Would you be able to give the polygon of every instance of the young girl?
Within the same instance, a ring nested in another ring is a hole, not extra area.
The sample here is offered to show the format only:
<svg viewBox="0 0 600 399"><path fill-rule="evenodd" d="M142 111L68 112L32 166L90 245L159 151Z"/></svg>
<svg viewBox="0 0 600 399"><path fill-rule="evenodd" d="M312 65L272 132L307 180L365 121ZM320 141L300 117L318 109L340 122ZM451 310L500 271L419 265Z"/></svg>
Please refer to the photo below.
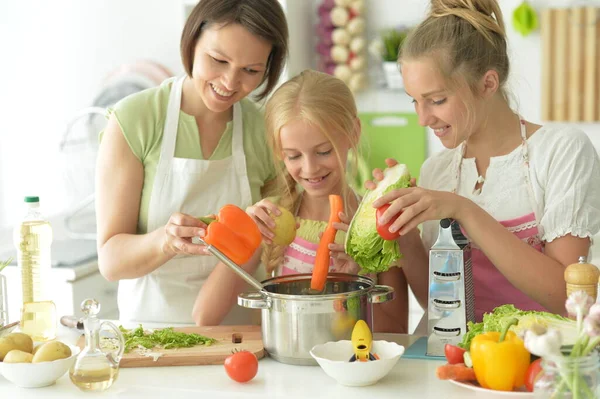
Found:
<svg viewBox="0 0 600 399"><path fill-rule="evenodd" d="M307 70L281 86L268 101L266 108L266 126L269 143L275 156L283 162L278 164L278 196L263 199L246 210L255 219L263 235L265 245L261 256L268 275L311 273L321 233L325 230L330 213L329 194L341 195L345 205L345 212L340 214L341 223L334 225L338 231L334 244L330 244L331 255L330 272L358 273L359 267L344 251L343 243L350 219L357 209L360 200L348 185L345 178L345 167L349 151L357 149L360 135L360 122L352 93L341 80L323 73ZM388 271L377 276L379 283L394 286L397 295L396 299L388 303L376 305L374 316L375 331L407 332L407 285L401 269L393 267ZM292 212L296 216L299 226L294 242L290 246L282 247L272 243L274 223L271 214L279 214L277 204ZM224 292L216 289L211 293L228 297L222 301L212 301L224 304L222 308L207 309L201 304L209 299L201 293L196 304L197 309L205 308L204 314L197 314L196 323L201 324L218 324L223 316L233 304L239 292ZM251 273L258 267L259 259L257 257L242 267ZM222 272L234 274L221 264Z"/></svg>
<svg viewBox="0 0 600 399"><path fill-rule="evenodd" d="M427 302L427 251L436 240L440 218L454 218L473 245L472 259L474 279L476 319L481 321L483 313L508 302L524 310L548 310L555 313L564 313L565 294L564 268L589 252L590 238L600 230L600 160L588 137L577 128L561 126L540 126L525 120L510 108L505 87L509 70L509 60L503 19L497 0L432 0L430 15L410 35L403 46L399 60L407 92L414 99L415 109L423 126L429 126L447 149L428 159L422 167L420 187L397 190L384 196L372 205L378 207L391 202L389 210L383 215L382 222L386 222L403 210L389 230L401 232L399 243L405 262L403 269L411 286L422 304ZM422 222L423 226L422 242L416 227ZM373 172L377 181L381 178L381 170Z"/></svg>

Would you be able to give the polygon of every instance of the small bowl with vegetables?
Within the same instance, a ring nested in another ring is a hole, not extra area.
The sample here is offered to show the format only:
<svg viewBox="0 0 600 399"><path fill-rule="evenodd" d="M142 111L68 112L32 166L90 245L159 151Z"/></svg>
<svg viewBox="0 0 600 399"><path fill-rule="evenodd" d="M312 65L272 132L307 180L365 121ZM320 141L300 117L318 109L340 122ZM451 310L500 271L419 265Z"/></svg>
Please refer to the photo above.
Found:
<svg viewBox="0 0 600 399"><path fill-rule="evenodd" d="M59 341L51 341L35 346L28 335L21 333L12 333L0 338L0 373L9 381L22 388L37 388L52 385L70 369L80 351L78 347L65 344Z"/></svg>
<svg viewBox="0 0 600 399"><path fill-rule="evenodd" d="M346 340L331 342L314 346L310 352L311 356L317 361L325 373L342 385L355 387L373 385L387 375L395 365L404 352L405 348L393 342L381 341L373 341L371 332L365 320L358 320L353 328L351 341Z"/></svg>
<svg viewBox="0 0 600 399"><path fill-rule="evenodd" d="M405 348L393 342L381 341L373 341L373 353L377 354L378 359L364 362L360 361L350 362L353 352L352 342L348 340L330 342L320 345L316 345L310 352L313 357L318 363L326 374L333 378L340 384L345 386L356 387L373 385L386 376L396 364L404 352Z"/></svg>

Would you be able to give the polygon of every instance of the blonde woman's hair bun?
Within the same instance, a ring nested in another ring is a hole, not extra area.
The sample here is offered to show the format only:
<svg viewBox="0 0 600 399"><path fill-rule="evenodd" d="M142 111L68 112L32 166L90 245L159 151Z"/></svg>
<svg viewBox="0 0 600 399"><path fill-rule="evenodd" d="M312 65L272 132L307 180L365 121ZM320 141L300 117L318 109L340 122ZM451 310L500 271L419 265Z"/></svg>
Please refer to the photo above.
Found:
<svg viewBox="0 0 600 399"><path fill-rule="evenodd" d="M467 21L489 41L493 42L489 33L495 33L505 38L506 32L502 14L497 0L431 0L431 6L429 16L435 18L439 18L452 15Z"/></svg>

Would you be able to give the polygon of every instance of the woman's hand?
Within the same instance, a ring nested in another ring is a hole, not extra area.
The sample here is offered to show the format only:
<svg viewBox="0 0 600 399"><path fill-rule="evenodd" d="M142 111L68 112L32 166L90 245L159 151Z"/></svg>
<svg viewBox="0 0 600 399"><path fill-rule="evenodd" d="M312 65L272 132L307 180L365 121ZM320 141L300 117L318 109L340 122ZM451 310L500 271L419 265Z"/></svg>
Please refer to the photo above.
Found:
<svg viewBox="0 0 600 399"><path fill-rule="evenodd" d="M272 215L279 216L281 212L276 205L267 199L264 199L251 206L246 209L246 213L253 218L253 219L257 224L265 242L270 245L275 235L273 231L276 225Z"/></svg>
<svg viewBox="0 0 600 399"><path fill-rule="evenodd" d="M392 233L400 231L400 235L405 235L420 224L429 220L439 220L445 218L451 218L460 220L459 211L463 206L464 198L450 192L429 190L418 187L410 187L393 190L373 202L372 207L378 208L388 203L392 205L387 209L379 220L379 224L385 224L394 218L399 214L396 220L391 224L389 229Z"/></svg>
<svg viewBox="0 0 600 399"><path fill-rule="evenodd" d="M365 186L368 190L372 190L376 188L378 182L384 179L384 173L379 167L373 170L372 174L375 180L373 181L369 180L365 182ZM389 169L390 168L398 164L397 160L390 158L385 158L385 162ZM410 186L412 187L416 186L416 179L411 177L410 182Z"/></svg>
<svg viewBox="0 0 600 399"><path fill-rule="evenodd" d="M379 224L385 224L400 214L390 227L390 232L400 231L400 235L404 235L423 222L429 220L439 220L445 218L453 218L458 219L458 211L462 206L463 197L448 192L428 190L416 186L416 182L413 177L410 182L411 187L391 191L373 202L373 207L378 208L390 202L391 205L379 220ZM376 187L377 183L383 179L384 175L383 171L378 168L373 171L374 181L368 181L364 184L366 188L372 190ZM385 159L387 167L393 167L398 163L395 159Z"/></svg>
<svg viewBox="0 0 600 399"><path fill-rule="evenodd" d="M335 272L354 274L358 274L360 267L349 255L345 253L345 249L343 244L331 243L333 244L329 244L330 254L334 261L334 268ZM341 222L337 223L333 223L333 227L337 230L341 230L347 233L349 228L350 218L342 212L339 213Z"/></svg>
<svg viewBox="0 0 600 399"><path fill-rule="evenodd" d="M192 237L205 237L207 225L198 219L192 216L181 213L175 213L170 218L165 228L165 237L163 245L163 253L173 255L183 254L188 255L209 255L204 245L196 244L192 242Z"/></svg>

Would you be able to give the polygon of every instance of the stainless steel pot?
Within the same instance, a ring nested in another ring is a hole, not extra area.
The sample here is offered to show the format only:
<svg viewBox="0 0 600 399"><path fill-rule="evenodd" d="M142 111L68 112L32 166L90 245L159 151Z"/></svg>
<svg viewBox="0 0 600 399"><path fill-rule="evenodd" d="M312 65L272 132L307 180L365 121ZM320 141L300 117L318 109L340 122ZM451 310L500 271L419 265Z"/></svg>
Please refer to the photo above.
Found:
<svg viewBox="0 0 600 399"><path fill-rule="evenodd" d="M248 292L238 295L238 304L243 307L262 310L262 335L264 346L269 355L279 362L297 365L317 365L316 361L311 356L309 352L314 345L337 340L350 339L355 322L359 319L364 319L372 329L372 304L385 302L394 299L394 291L392 287L381 285L376 285L372 279L362 276L338 273L330 273L323 294L315 295L308 294L310 287L311 274L288 275L272 278L262 282L263 288L260 292Z"/></svg>

